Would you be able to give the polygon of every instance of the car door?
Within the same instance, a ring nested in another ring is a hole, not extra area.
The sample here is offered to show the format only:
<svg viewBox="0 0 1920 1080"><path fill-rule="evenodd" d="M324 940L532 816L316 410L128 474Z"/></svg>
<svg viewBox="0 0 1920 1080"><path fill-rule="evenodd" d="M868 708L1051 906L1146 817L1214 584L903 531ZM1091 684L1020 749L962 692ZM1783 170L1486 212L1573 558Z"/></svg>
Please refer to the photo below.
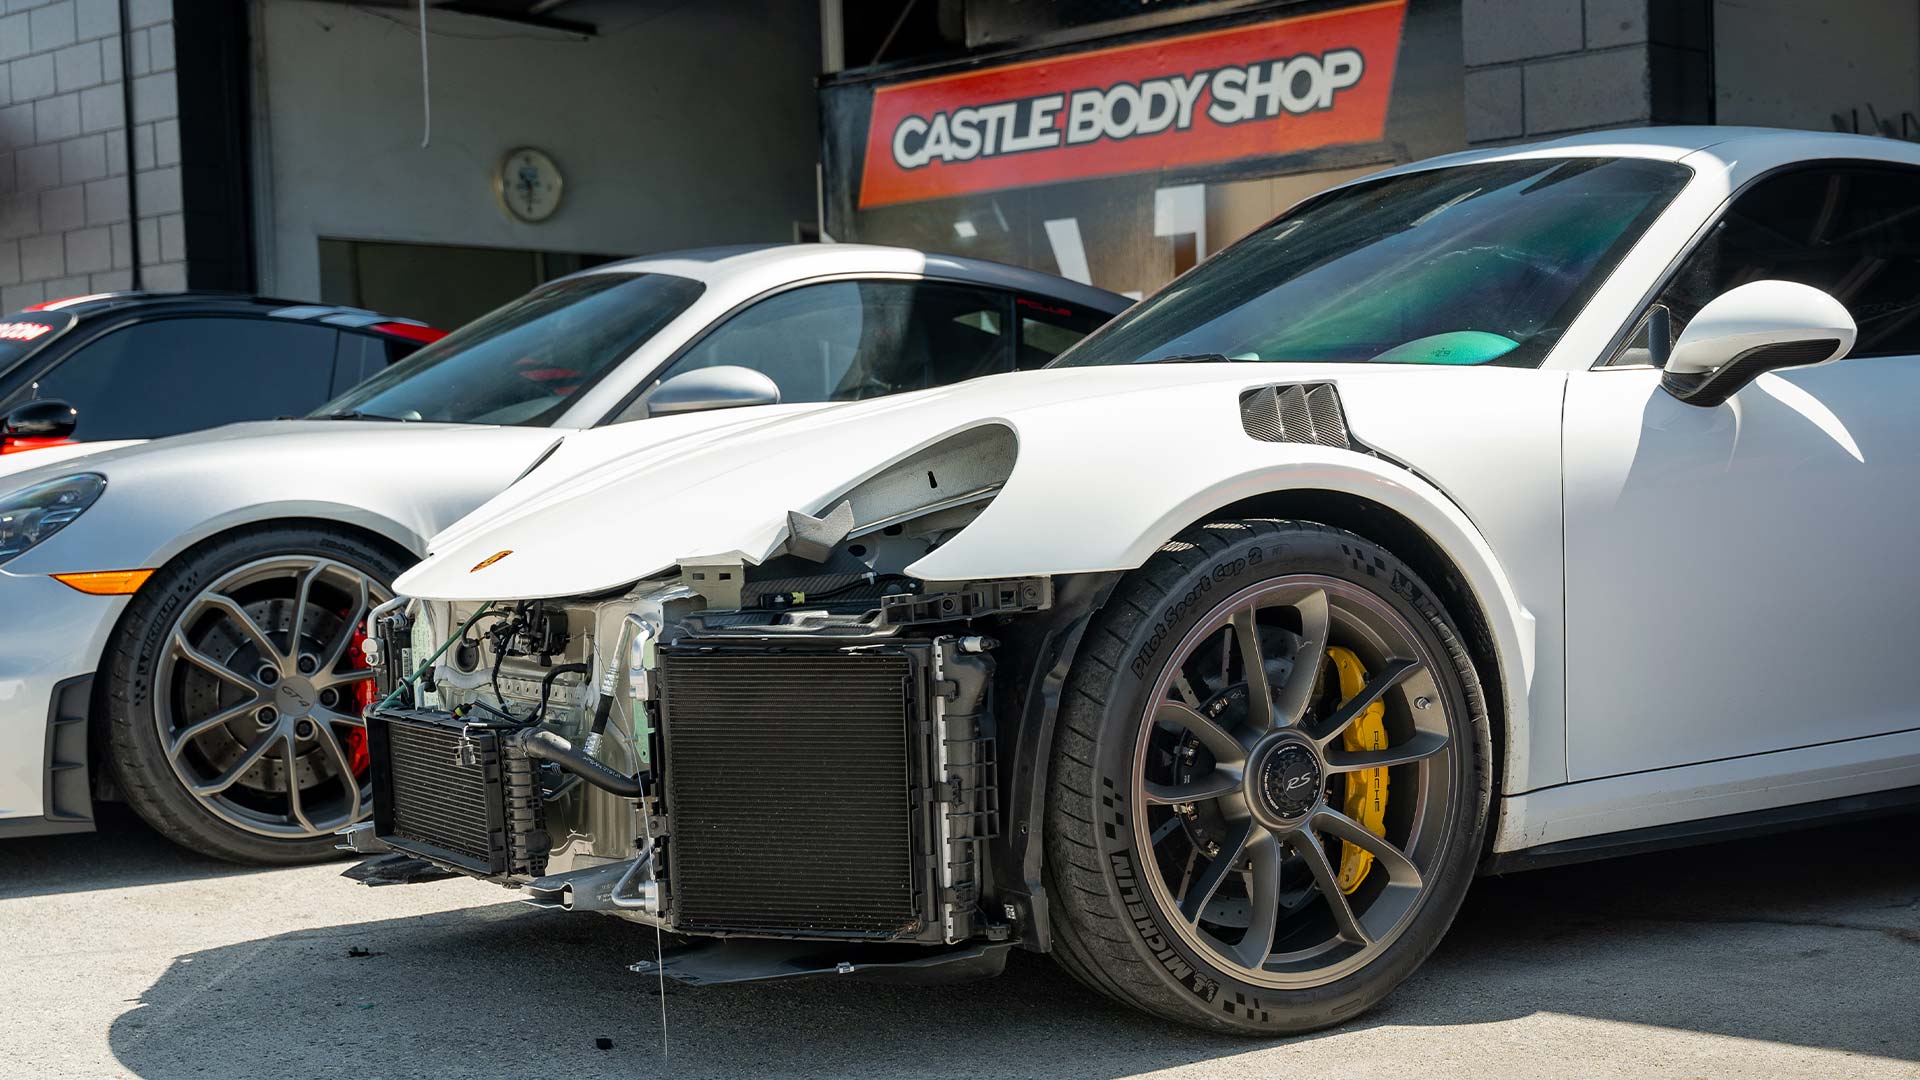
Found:
<svg viewBox="0 0 1920 1080"><path fill-rule="evenodd" d="M1920 169L1831 161L1769 174L1740 192L1655 297L1677 335L1700 306L1730 288L1753 280L1784 279L1822 288L1845 304L1860 329L1856 346L1842 361L1764 375L1715 408L1687 406L1661 389L1659 369L1631 363L1665 355L1646 327L1614 363L1570 377L1564 427L1568 770L1571 780L1584 780L1847 740L1920 727L1920 714L1906 676L1913 668L1913 629L1920 574L1909 552L1920 495Z"/></svg>
<svg viewBox="0 0 1920 1080"><path fill-rule="evenodd" d="M702 367L739 366L759 371L774 380L783 403L855 400L941 385L1014 369L1012 297L1001 291L951 282L891 279L826 281L797 286L758 300L730 316L680 354L659 375L656 382ZM616 422L645 417L645 395L617 415Z"/></svg>
<svg viewBox="0 0 1920 1080"><path fill-rule="evenodd" d="M204 315L147 319L114 328L74 350L35 379L38 397L63 399L77 408L77 437L86 441L155 438L241 421L304 414L328 400L334 375L336 328L291 320Z"/></svg>

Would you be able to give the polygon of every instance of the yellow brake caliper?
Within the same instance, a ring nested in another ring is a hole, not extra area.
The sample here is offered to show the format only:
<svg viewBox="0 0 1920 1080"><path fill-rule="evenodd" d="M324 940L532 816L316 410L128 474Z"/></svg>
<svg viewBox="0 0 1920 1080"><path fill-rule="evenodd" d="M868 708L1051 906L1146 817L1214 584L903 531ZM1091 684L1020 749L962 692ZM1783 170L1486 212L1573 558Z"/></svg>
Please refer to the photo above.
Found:
<svg viewBox="0 0 1920 1080"><path fill-rule="evenodd" d="M1381 767L1347 773L1343 812L1377 836L1385 836L1385 812L1388 788L1388 769ZM1342 747L1349 752L1384 750L1388 744L1384 721L1385 703L1377 702L1365 710L1343 734ZM1364 690L1367 673L1357 656L1349 649L1333 646L1327 649L1327 655L1336 668L1342 705ZM1374 861L1373 853L1342 840L1342 851L1337 882L1343 893L1352 893L1363 883Z"/></svg>

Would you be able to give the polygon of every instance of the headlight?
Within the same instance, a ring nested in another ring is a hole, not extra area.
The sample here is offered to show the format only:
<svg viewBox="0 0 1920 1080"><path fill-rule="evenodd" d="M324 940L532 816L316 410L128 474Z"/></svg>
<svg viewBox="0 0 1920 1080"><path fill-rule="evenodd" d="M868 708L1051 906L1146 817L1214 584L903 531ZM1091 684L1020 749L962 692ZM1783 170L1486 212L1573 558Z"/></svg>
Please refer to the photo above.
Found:
<svg viewBox="0 0 1920 1080"><path fill-rule="evenodd" d="M28 550L64 528L94 503L105 490L107 480L99 474L85 473L50 481L19 490L0 498L0 565Z"/></svg>

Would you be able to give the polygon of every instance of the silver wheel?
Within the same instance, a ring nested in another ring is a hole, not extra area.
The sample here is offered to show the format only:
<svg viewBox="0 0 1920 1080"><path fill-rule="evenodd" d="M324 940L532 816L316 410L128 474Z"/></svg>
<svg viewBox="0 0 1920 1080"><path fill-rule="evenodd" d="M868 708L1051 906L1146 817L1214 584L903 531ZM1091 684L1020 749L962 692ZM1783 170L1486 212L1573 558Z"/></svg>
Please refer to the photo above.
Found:
<svg viewBox="0 0 1920 1080"><path fill-rule="evenodd" d="M191 599L170 627L153 677L153 713L162 750L182 787L215 817L246 832L276 839L316 838L363 817L368 805L363 709L373 679L356 647L368 610L391 596L390 591L347 563L316 556L281 556L254 561L229 571Z"/></svg>
<svg viewBox="0 0 1920 1080"><path fill-rule="evenodd" d="M1420 637L1404 616L1365 588L1337 578L1301 574L1273 578L1224 599L1183 638L1156 679L1134 749L1131 823L1153 895L1185 943L1247 982L1286 990L1323 985L1363 969L1408 928L1439 866L1454 789L1455 716Z"/></svg>

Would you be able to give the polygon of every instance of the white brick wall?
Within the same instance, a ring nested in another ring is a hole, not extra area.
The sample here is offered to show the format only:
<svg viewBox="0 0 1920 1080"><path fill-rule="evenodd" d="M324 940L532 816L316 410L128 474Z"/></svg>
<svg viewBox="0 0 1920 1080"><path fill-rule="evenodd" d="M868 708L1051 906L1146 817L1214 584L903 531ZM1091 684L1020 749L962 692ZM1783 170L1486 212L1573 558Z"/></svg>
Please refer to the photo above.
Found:
<svg viewBox="0 0 1920 1080"><path fill-rule="evenodd" d="M127 147L118 0L0 0L0 193L0 312L67 295L130 287L134 224L129 220ZM135 0L131 5L135 140L142 285L151 288L180 288L186 285L181 208L171 0Z"/></svg>

